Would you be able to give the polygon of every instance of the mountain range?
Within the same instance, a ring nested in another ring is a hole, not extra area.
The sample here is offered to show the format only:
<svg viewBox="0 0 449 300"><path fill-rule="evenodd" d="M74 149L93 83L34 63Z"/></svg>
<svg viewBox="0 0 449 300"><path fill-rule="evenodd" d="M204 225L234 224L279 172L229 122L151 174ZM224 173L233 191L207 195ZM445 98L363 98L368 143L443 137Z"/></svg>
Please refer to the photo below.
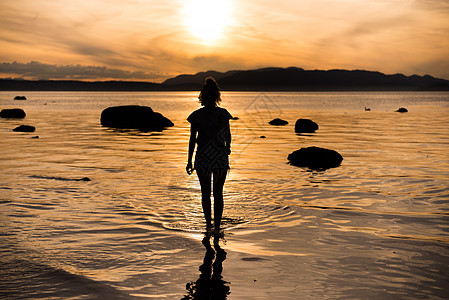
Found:
<svg viewBox="0 0 449 300"><path fill-rule="evenodd" d="M225 72L209 71L189 75L185 74L168 79L161 83L122 81L97 81L93 82L83 81L53 80L42 80L32 81L28 80L0 79L0 91L11 91L165 91L170 90L199 91L206 77L211 76L217 80L222 90L235 91L449 91L449 81L433 77L429 75L421 76L416 75L408 76L401 74L387 75L379 72L359 70L305 70L301 68L290 67L288 68L267 68L251 70L238 70Z"/></svg>

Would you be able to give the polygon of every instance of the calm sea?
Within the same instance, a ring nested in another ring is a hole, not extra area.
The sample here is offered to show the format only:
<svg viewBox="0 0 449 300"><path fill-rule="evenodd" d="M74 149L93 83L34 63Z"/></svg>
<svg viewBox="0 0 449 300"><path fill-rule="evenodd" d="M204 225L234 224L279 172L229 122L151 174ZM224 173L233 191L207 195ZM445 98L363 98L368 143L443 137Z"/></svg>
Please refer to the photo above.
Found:
<svg viewBox="0 0 449 300"><path fill-rule="evenodd" d="M395 92L279 93L223 92L222 103L238 120L231 121L233 140L230 171L225 187L224 225L227 260L223 262L223 279L231 290L228 299L384 299L449 298L449 93L434 92L399 93ZM0 298L98 299L131 298L180 299L188 294L186 284L197 280L204 253L200 242L204 225L200 199L200 189L196 175L188 176L185 171L189 126L186 116L199 107L195 92L0 92L0 108L23 108L27 114L26 119L0 119ZM128 104L148 105L173 121L175 126L160 132L145 132L105 128L100 125L100 112L107 107ZM318 146L338 151L345 158L340 167L320 172L287 165L287 154L306 146ZM319 124L319 130L312 134L294 134L294 123L299 118L308 118ZM36 126L35 133L12 132L20 124ZM287 126L272 126L267 123L277 117L288 120ZM13 101L14 96L23 94L27 97L27 101ZM401 107L408 108L408 113L394 112ZM80 181L86 176L92 181Z"/></svg>

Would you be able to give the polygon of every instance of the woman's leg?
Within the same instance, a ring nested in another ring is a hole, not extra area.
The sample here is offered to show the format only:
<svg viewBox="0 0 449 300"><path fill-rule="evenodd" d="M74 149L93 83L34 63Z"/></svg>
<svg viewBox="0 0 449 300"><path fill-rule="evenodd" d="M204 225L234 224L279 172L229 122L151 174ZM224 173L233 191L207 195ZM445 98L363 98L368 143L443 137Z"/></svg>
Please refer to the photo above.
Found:
<svg viewBox="0 0 449 300"><path fill-rule="evenodd" d="M223 188L226 178L227 173L225 172L216 172L215 174L214 172L213 184L214 206L214 225L216 233L218 233L220 229L221 222L223 211Z"/></svg>
<svg viewBox="0 0 449 300"><path fill-rule="evenodd" d="M207 172L198 172L198 170L197 169L197 174L200 182L202 197L202 207L206 222L206 226L207 228L211 228L212 227L211 222L211 198L210 200L211 192L211 174Z"/></svg>

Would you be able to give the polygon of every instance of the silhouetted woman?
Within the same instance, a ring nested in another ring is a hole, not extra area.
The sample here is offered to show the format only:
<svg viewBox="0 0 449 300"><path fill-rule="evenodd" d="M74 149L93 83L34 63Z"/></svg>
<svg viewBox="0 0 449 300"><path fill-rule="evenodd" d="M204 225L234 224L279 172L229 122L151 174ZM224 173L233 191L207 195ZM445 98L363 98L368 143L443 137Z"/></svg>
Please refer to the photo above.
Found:
<svg viewBox="0 0 449 300"><path fill-rule="evenodd" d="M223 210L223 188L229 167L229 161L228 157L231 151L231 137L229 121L232 117L230 113L225 109L218 106L221 101L220 92L217 82L211 77L207 77L199 95L199 101L203 107L191 113L187 119L191 124L188 159L186 170L189 175L196 170L200 182L202 195L202 205L208 232L212 228L211 217L211 184L213 179L214 213L214 233L219 233ZM192 165L192 159L196 144L198 145L195 158L194 169Z"/></svg>

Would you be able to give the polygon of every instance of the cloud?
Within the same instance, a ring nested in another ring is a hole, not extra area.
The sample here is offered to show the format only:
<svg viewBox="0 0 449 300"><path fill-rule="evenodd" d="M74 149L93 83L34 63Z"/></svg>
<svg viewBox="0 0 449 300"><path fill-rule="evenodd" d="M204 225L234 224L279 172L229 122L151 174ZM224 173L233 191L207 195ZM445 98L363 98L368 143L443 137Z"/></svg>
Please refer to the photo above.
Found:
<svg viewBox="0 0 449 300"><path fill-rule="evenodd" d="M32 61L27 63L11 62L13 63L7 62L0 63L0 74L18 77L26 79L59 79L82 80L103 80L107 79L126 80L145 80L158 79L165 76L159 73L149 73L141 71L132 71L110 68L103 66L75 65L62 65L48 64L35 61Z"/></svg>
<svg viewBox="0 0 449 300"><path fill-rule="evenodd" d="M447 66L449 54L448 23L449 0L381 0L375 1L285 0L280 4L271 0L258 0L234 1L235 5L233 20L224 37L214 45L203 46L188 34L182 24L183 16L180 12L181 1L175 1L176 5L167 5L165 0L134 0L123 3L118 0L100 0L80 1L16 0L12 1L0 1L0 63L0 77L19 77L33 79L68 79L101 80L107 79L140 80L161 82L168 77L213 69L221 71L272 66L282 67L295 66L311 69L351 68L377 70L387 73L428 74L448 78L449 74L442 66Z"/></svg>

